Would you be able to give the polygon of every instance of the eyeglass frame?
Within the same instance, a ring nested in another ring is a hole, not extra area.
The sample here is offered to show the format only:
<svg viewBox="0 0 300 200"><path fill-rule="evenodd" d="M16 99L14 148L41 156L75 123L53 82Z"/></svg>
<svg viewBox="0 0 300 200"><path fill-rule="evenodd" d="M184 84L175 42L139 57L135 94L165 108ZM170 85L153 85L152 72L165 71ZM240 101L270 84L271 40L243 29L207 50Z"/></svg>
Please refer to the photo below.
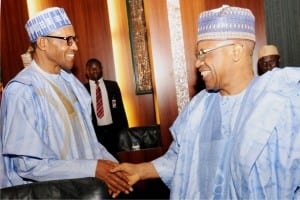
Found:
<svg viewBox="0 0 300 200"><path fill-rule="evenodd" d="M198 52L196 56L197 60L203 60L205 58L206 54L210 53L211 52L220 48L226 47L228 46L232 46L236 44L234 43L229 43L227 44L219 45L215 47L206 49L200 49Z"/></svg>
<svg viewBox="0 0 300 200"><path fill-rule="evenodd" d="M45 36L42 37L46 37L51 38L64 40L66 41L68 46L72 46L74 41L75 43L78 42L78 36L74 35L76 36L66 36L68 37L54 36L49 35Z"/></svg>

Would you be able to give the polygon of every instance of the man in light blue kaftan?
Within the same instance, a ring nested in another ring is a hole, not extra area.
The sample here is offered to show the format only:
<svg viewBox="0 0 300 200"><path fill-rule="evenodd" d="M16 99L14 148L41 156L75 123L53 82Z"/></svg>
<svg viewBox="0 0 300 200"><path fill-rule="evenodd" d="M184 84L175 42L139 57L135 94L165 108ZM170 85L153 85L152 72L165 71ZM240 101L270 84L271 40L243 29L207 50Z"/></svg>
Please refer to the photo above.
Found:
<svg viewBox="0 0 300 200"><path fill-rule="evenodd" d="M43 10L27 22L26 27L34 49L33 60L29 66L24 69L6 85L2 98L1 113L0 140L1 144L0 153L0 167L1 177L0 188L40 181L89 177L95 177L104 181L110 190L114 192L127 192L133 188L127 183L127 178L122 174L113 174L108 171L117 164L116 160L97 140L91 120L91 97L81 82L70 72L73 66L75 53L78 49L77 40L74 29L63 8L55 7Z"/></svg>
<svg viewBox="0 0 300 200"><path fill-rule="evenodd" d="M297 188L300 184L300 69L288 67L281 69L276 69L261 76L254 76L252 58L255 43L254 22L254 16L250 10L237 7L224 6L217 9L206 11L200 14L198 33L198 52L196 66L201 74L207 89L198 93L181 112L170 129L174 140L165 155L149 163L133 164L126 163L116 167L113 171L126 171L129 175L132 182L150 178L161 178L170 189L170 199L291 199L299 197L299 192Z"/></svg>
<svg viewBox="0 0 300 200"><path fill-rule="evenodd" d="M171 199L293 199L296 195L295 191L300 182L300 70L296 68L286 68L284 69L277 69L259 78L254 78L248 88L240 94L232 96L222 96L218 93L209 93L205 90L199 93L181 113L171 128L174 140L166 154L153 162L156 169L162 179L171 189Z"/></svg>
<svg viewBox="0 0 300 200"><path fill-rule="evenodd" d="M89 95L84 87L73 75L62 70L59 75L48 74L42 71L34 61L11 81L7 85L5 90L1 107L1 125L2 151L6 172L9 178L3 186L7 186L23 184L33 180L38 181L44 180L63 179L86 177L94 177L97 159L115 160L97 140L90 122L90 112ZM70 98L72 102L66 100ZM16 167L19 171L15 171Z"/></svg>

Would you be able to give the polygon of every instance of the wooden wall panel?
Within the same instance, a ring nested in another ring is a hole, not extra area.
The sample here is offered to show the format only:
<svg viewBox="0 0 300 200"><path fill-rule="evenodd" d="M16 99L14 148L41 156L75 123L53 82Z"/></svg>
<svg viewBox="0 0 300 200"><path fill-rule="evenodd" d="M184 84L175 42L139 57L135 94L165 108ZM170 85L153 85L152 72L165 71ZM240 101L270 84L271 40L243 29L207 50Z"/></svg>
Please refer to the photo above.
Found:
<svg viewBox="0 0 300 200"><path fill-rule="evenodd" d="M197 27L199 13L204 10L205 10L205 4L203 4L203 1L193 1L191 4L191 1L184 0L180 0L181 13L182 17L182 23L184 40L185 48L185 55L186 59L189 90L190 97L194 96L197 91L196 89L197 85L197 78L203 79L199 76L201 75L197 76L197 70L195 67L196 58L195 55L196 51L197 31L198 25Z"/></svg>
<svg viewBox="0 0 300 200"><path fill-rule="evenodd" d="M177 110L176 94L174 78L174 74L172 64L172 60L170 40L170 34L168 26L168 17L167 12L166 1L158 0L144 0L145 12L148 34L149 34L150 50L152 54L152 58L153 74L155 85L156 97L158 106L160 122L162 137L162 142L164 150L166 150L172 140L169 130L169 128L172 124L178 113Z"/></svg>
<svg viewBox="0 0 300 200"><path fill-rule="evenodd" d="M1 71L2 81L4 85L20 71L23 67L22 61L20 55L27 51L29 45L29 41L27 33L24 27L28 17L26 2L26 0L1 0Z"/></svg>
<svg viewBox="0 0 300 200"><path fill-rule="evenodd" d="M127 102L127 107L130 112L126 112L128 117L133 118L132 123L130 123L130 126L136 126L149 125L156 124L156 119L154 106L153 99L153 94L135 95L135 81L131 51L130 42L129 28L128 24L127 15L126 1L113 0L109 0L109 4L110 14L111 18L114 19L111 23L112 28L111 32L113 45L115 64L117 75L120 85L125 103Z"/></svg>

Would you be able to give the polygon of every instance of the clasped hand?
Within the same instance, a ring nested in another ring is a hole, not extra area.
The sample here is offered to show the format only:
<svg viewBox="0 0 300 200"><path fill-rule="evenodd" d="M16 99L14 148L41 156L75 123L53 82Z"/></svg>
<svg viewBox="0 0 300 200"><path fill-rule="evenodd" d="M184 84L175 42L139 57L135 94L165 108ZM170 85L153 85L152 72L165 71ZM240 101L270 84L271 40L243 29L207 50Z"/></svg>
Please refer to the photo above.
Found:
<svg viewBox="0 0 300 200"><path fill-rule="evenodd" d="M141 180L141 178L138 172L138 166L137 164L123 163L122 164L116 165L116 167L110 171L112 172L110 173L121 173L126 176L126 177L128 181L127 183L132 186L133 185L140 180ZM120 192L116 192L118 193L112 193L112 197L114 198L118 196Z"/></svg>
<svg viewBox="0 0 300 200"><path fill-rule="evenodd" d="M107 160L99 160L97 164L96 173L96 178L98 178L104 181L108 187L110 195L114 198L116 198L122 191L126 194L128 194L133 191L132 185L136 183L140 178L139 177L134 171L133 164L129 164L129 163L118 165L120 164Z"/></svg>

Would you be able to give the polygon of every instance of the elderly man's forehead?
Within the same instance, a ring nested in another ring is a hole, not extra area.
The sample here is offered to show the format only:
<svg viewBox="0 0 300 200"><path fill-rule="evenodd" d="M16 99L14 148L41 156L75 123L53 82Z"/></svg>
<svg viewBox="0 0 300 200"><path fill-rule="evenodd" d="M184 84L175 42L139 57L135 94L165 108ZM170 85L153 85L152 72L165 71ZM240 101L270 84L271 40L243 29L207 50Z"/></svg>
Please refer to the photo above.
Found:
<svg viewBox="0 0 300 200"><path fill-rule="evenodd" d="M74 36L75 34L76 36L74 28L72 25L68 25L70 26L66 26L58 29L50 33L49 35L67 35L65 36L69 35L67 36L71 35Z"/></svg>
<svg viewBox="0 0 300 200"><path fill-rule="evenodd" d="M198 48L202 48L202 50L204 46L204 48L209 47L213 47L217 45L219 45L232 43L236 42L233 40L202 40L197 42L197 46Z"/></svg>
<svg viewBox="0 0 300 200"><path fill-rule="evenodd" d="M198 41L197 44L198 47L205 46L212 44L215 44L219 42L220 41L214 40L201 40L203 41Z"/></svg>

